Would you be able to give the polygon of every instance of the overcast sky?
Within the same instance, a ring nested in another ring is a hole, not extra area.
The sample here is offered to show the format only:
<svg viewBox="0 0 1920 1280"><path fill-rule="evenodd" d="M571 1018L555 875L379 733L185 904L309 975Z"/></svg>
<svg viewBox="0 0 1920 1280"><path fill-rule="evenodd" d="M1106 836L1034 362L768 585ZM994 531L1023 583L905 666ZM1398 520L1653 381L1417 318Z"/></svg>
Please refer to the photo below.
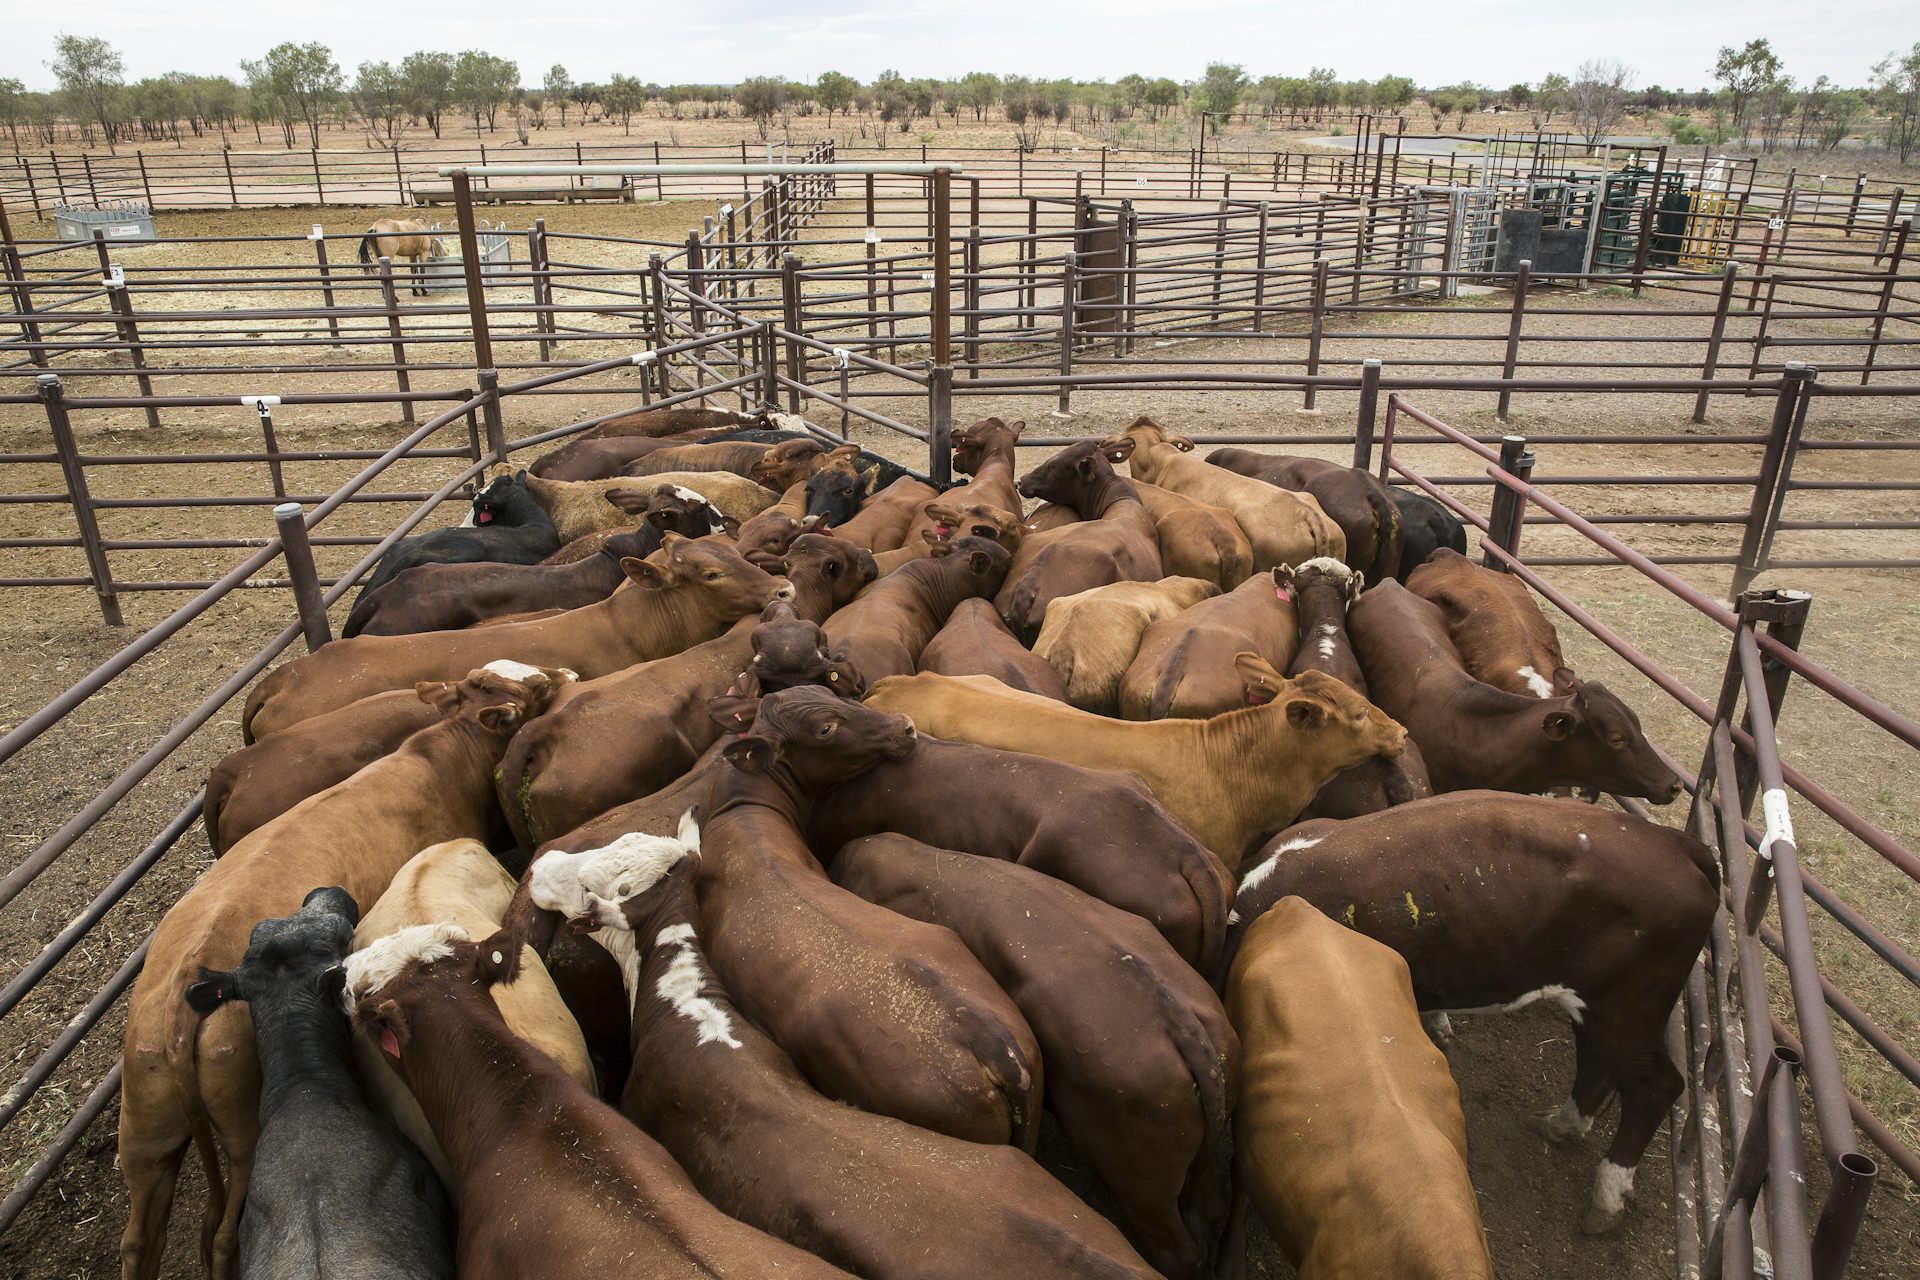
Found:
<svg viewBox="0 0 1920 1280"><path fill-rule="evenodd" d="M867 80L889 66L909 76L952 77L970 70L1100 80L1135 72L1189 80L1217 58L1243 63L1251 74L1304 74L1311 65L1331 66L1343 79L1404 73L1425 86L1469 79L1496 87L1574 68L1588 56L1616 57L1637 70L1640 86L1705 87L1718 47L1765 35L1800 81L1826 74L1843 84L1864 84L1873 62L1920 39L1920 5L1913 0L1853 0L1843 8L1802 0L1691 3L1645 0L1573 5L1529 0L1376 0L1369 3L1277 3L1273 0L713 0L694 3L494 0L394 1L301 0L293 4L200 0L88 0L69 4L0 0L6 38L0 45L0 75L49 88L52 40L62 31L104 36L123 53L128 80L173 70L239 75L238 62L284 40L325 42L349 78L362 60L397 60L412 50L479 48L517 61L524 84L533 84L557 61L577 80L602 81L616 71L654 82L731 82L756 73L810 80L830 68Z"/></svg>

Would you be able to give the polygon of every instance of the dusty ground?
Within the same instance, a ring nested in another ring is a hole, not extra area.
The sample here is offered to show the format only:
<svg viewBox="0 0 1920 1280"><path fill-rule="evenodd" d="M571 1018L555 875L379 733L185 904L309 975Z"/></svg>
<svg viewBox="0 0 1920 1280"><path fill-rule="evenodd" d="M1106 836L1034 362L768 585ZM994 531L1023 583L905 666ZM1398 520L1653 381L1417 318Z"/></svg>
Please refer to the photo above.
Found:
<svg viewBox="0 0 1920 1280"><path fill-rule="evenodd" d="M1558 1105L1571 1074L1565 1024L1541 1011L1510 1018L1466 1018L1452 1058L1468 1112L1474 1173L1501 1275L1519 1277L1671 1274L1664 1133L1642 1163L1640 1205L1619 1237L1591 1242L1570 1231L1602 1145L1598 1135L1575 1155L1547 1149L1530 1122ZM16 802L2 836L16 856L32 848L292 616L281 592L239 592L4 768ZM1723 438L1763 432L1769 405L1731 396L1715 402L1709 426L1690 432L1681 398L1523 395L1508 426L1531 434L1691 435L1685 446L1540 444L1540 475L1750 472L1759 449ZM212 761L238 743L237 706L219 714L12 907L0 947L12 973L189 799ZM1911 708L1912 571L1770 573L1762 584L1804 586L1816 595L1805 650L1894 707ZM0 696L0 728L10 727L184 598L176 594L128 594L125 635L106 632L83 589L0 592L0 643L13 675ZM1047 420L1052 397L968 396L956 413L963 421L995 412L1028 418L1032 432L1103 433L1146 411L1193 431L1341 432L1353 418L1352 396L1324 395L1318 416L1296 415L1297 396L1245 390L1203 394L1076 392L1072 420ZM81 1276L108 1271L125 1208L107 1123L98 1124L0 1247L0 1274ZM206 864L204 840L193 829L37 994L0 1026L0 1048L17 1074ZM1781 731L1785 755L1910 846L1920 841L1920 818L1890 767L1902 759L1881 736L1801 687L1791 695ZM1715 691L1727 648L1719 632L1626 570L1558 570L1551 576L1705 696ZM1909 951L1920 949L1920 897L1914 886L1801 809L1795 815L1809 867ZM88 411L75 422L85 452L227 452L259 438L250 410L169 411L158 439L126 411ZM112 1014L2 1136L0 1154L14 1179L114 1059L118 1014ZM1920 1043L1914 994L1815 913L1829 971L1902 1041ZM1569 657L1640 707L1652 736L1685 763L1699 759L1700 726L1569 624ZM93 469L97 496L264 492L259 464ZM1901 1276L1920 1232L1920 1201L1890 1168L1875 1198L1854 1274ZM282 448L383 448L399 431L387 410L285 407L279 417ZM1554 491L1587 514L1745 510L1738 484L1682 490L1580 485ZM265 537L270 523L263 508L108 512L108 536ZM543 208L554 229L678 238L705 206ZM1815 405L1812 438L1915 440L1911 411L1893 399L1848 399ZM1908 1141L1920 1140L1920 1110L1910 1086L1879 1067L1842 1031L1851 1082ZM1783 536L1781 555L1920 557L1920 534L1830 533ZM1911 452L1807 454L1802 477L1920 479L1920 457ZM222 549L187 553L115 553L129 578L212 577L245 553ZM1912 518L1910 494L1797 493L1789 515ZM1623 530L1633 545L1664 553L1723 554L1738 541L1735 527ZM562 423L618 401L567 395L510 404L509 433ZM1421 393L1417 402L1467 430L1498 431L1487 393ZM46 429L36 410L0 405L0 450L44 450ZM67 533L59 508L0 506L0 536ZM77 551L5 549L3 575L74 572ZM289 463L291 492L326 493L359 463ZM422 460L396 468L378 489L431 489L457 464ZM193 1274L192 1176L174 1230L169 1275ZM322 532L377 534L402 507L372 506L346 510ZM1398 355L1390 328L1330 343L1331 359ZM1459 449L1407 446L1415 465L1431 474L1473 474ZM274 214L206 215L205 234L284 229ZM1504 332L1496 308L1426 318L1450 332ZM12 464L7 488L16 493L58 489L49 465ZM918 446L861 426L854 438L911 461ZM1605 318L1555 317L1541 333L1601 334ZM1678 316L1639 331L1682 340L1699 336L1698 319ZM1575 550L1565 535L1530 528L1527 546L1538 555ZM1726 591L1724 567L1682 570L1712 595ZM1597 354L1586 339L1543 347L1545 359ZM1454 359L1485 358L1487 343L1466 341L1440 348ZM1288 1273L1267 1245L1252 1260L1255 1275ZM1298 338L1264 343L1269 359L1299 359ZM911 424L925 422L919 403L895 400L889 410ZM338 571L355 553L322 547L322 572ZM1218 348L1181 343L1162 352L1197 359ZM1606 297L1564 301L1571 311L1605 307ZM602 380L634 399L630 374ZM302 230L309 216L290 211L281 221ZM606 249L580 241L580 262Z"/></svg>

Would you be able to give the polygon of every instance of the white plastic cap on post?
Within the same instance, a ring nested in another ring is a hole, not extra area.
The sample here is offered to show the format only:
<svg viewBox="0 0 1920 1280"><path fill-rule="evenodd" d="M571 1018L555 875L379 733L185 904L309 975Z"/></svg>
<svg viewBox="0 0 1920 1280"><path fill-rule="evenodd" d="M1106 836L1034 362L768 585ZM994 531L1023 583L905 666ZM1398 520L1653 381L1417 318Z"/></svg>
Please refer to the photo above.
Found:
<svg viewBox="0 0 1920 1280"><path fill-rule="evenodd" d="M735 211L735 207L730 203L724 203L720 206L719 215L722 219L729 216Z"/></svg>
<svg viewBox="0 0 1920 1280"><path fill-rule="evenodd" d="M124 269L119 263L113 263L108 265L107 274L103 279L103 286L108 289L121 289L125 287Z"/></svg>
<svg viewBox="0 0 1920 1280"><path fill-rule="evenodd" d="M837 368L844 370L850 366L850 351L845 348L834 348L832 352L835 359Z"/></svg>
<svg viewBox="0 0 1920 1280"><path fill-rule="evenodd" d="M309 239L316 241L325 239L323 224L312 224Z"/></svg>
<svg viewBox="0 0 1920 1280"><path fill-rule="evenodd" d="M882 239L877 228L871 226L866 229L865 236L865 243L876 245L881 243Z"/></svg>
<svg viewBox="0 0 1920 1280"><path fill-rule="evenodd" d="M657 352L650 350L634 353L629 357L631 365L642 366L655 362L657 358Z"/></svg>
<svg viewBox="0 0 1920 1280"><path fill-rule="evenodd" d="M296 501L288 501L276 505L272 508L274 517L278 520L289 519L300 515L303 509L302 504Z"/></svg>
<svg viewBox="0 0 1920 1280"><path fill-rule="evenodd" d="M279 395L243 395L238 398L238 404L261 411L269 407L280 405L283 401Z"/></svg>

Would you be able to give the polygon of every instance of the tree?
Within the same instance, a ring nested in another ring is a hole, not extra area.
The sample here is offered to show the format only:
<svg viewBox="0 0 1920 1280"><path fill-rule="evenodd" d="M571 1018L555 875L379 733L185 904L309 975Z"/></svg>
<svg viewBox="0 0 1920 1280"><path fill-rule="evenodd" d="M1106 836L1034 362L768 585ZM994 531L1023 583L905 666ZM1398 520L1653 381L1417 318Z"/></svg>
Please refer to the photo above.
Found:
<svg viewBox="0 0 1920 1280"><path fill-rule="evenodd" d="M401 117L406 109L406 91L401 75L388 62L365 62L359 66L352 92L353 99L370 127L378 128L391 144L396 138Z"/></svg>
<svg viewBox="0 0 1920 1280"><path fill-rule="evenodd" d="M18 79L0 77L0 124L4 124L8 131L16 153L20 153L18 126L29 119L29 102L22 82Z"/></svg>
<svg viewBox="0 0 1920 1280"><path fill-rule="evenodd" d="M1307 81L1310 88L1310 101L1316 113L1322 113L1331 105L1337 82L1336 72L1329 68L1314 67L1310 69Z"/></svg>
<svg viewBox="0 0 1920 1280"><path fill-rule="evenodd" d="M399 74L405 91L408 112L427 121L437 140L441 135L443 113L454 102L455 60L450 53L421 51L407 56L399 66Z"/></svg>
<svg viewBox="0 0 1920 1280"><path fill-rule="evenodd" d="M554 64L547 70L543 82L546 100L557 106L560 113L560 125L563 130L566 126L566 113L570 94L574 86L569 74L562 64Z"/></svg>
<svg viewBox="0 0 1920 1280"><path fill-rule="evenodd" d="M1886 142L1889 149L1896 150L1902 163L1906 162L1910 153L1920 141L1920 41L1904 54L1895 51L1875 65L1872 72L1871 91L1875 105L1888 116Z"/></svg>
<svg viewBox="0 0 1920 1280"><path fill-rule="evenodd" d="M328 47L315 42L297 45L291 42L284 42L269 50L260 62L242 61L252 83L264 85L277 101L283 121L290 126L296 119L304 121L308 129L311 145L317 147L321 115L344 88L344 78Z"/></svg>
<svg viewBox="0 0 1920 1280"><path fill-rule="evenodd" d="M69 109L74 115L99 124L112 153L117 134L116 104L123 87L124 63L119 53L103 39L62 34L55 41L55 60L47 65L54 73Z"/></svg>
<svg viewBox="0 0 1920 1280"><path fill-rule="evenodd" d="M768 138L772 119L785 103L786 89L784 78L760 76L746 79L734 88L733 97L743 114L755 123L759 138L764 141Z"/></svg>
<svg viewBox="0 0 1920 1280"><path fill-rule="evenodd" d="M1614 60L1594 59L1581 64L1568 91L1568 108L1591 151L1601 137L1617 128L1625 115L1626 102L1634 74L1633 70Z"/></svg>
<svg viewBox="0 0 1920 1280"><path fill-rule="evenodd" d="M626 134L630 136L630 123L632 114L644 104L644 87L636 78L621 74L614 74L600 94L604 109L609 116L617 116L621 121Z"/></svg>
<svg viewBox="0 0 1920 1280"><path fill-rule="evenodd" d="M1410 104L1415 96L1415 85L1409 77L1388 75L1373 83L1372 104L1376 109L1398 112Z"/></svg>
<svg viewBox="0 0 1920 1280"><path fill-rule="evenodd" d="M1179 84L1170 78L1162 77L1149 82L1143 100L1152 110L1152 119L1157 121L1169 109L1179 104L1182 99L1182 92Z"/></svg>
<svg viewBox="0 0 1920 1280"><path fill-rule="evenodd" d="M1737 51L1730 47L1722 47L1719 51L1713 74L1725 88L1734 128L1737 134L1744 136L1745 125L1755 97L1778 76L1782 64L1766 39L1754 39Z"/></svg>
<svg viewBox="0 0 1920 1280"><path fill-rule="evenodd" d="M1130 115L1140 110L1145 103L1150 82L1142 75L1135 73L1121 77L1114 85L1126 113Z"/></svg>
<svg viewBox="0 0 1920 1280"><path fill-rule="evenodd" d="M1209 63L1195 93L1195 99L1202 113L1211 119L1214 131L1218 133L1224 121L1237 107L1250 82L1243 68L1240 64Z"/></svg>
<svg viewBox="0 0 1920 1280"><path fill-rule="evenodd" d="M976 122L983 121L987 111L1001 92L1001 79L990 73L976 71L963 76L956 87L958 102L974 111Z"/></svg>
<svg viewBox="0 0 1920 1280"><path fill-rule="evenodd" d="M1533 91L1530 84L1523 82L1512 84L1505 92L1505 97L1508 104L1516 110L1525 110L1532 98Z"/></svg>
<svg viewBox="0 0 1920 1280"><path fill-rule="evenodd" d="M828 129L832 128L832 118L835 111L845 111L851 103L858 87L857 82L851 77L836 71L827 71L818 77L814 88L815 101L827 113Z"/></svg>
<svg viewBox="0 0 1920 1280"><path fill-rule="evenodd" d="M472 114L476 130L484 117L489 132L496 128L497 112L500 106L507 102L518 87L518 68L514 62L477 50L467 50L459 55L454 65L453 98Z"/></svg>
<svg viewBox="0 0 1920 1280"><path fill-rule="evenodd" d="M1567 76L1554 72L1543 79L1533 94L1533 120L1537 129L1552 124L1554 114L1568 109L1571 87Z"/></svg>

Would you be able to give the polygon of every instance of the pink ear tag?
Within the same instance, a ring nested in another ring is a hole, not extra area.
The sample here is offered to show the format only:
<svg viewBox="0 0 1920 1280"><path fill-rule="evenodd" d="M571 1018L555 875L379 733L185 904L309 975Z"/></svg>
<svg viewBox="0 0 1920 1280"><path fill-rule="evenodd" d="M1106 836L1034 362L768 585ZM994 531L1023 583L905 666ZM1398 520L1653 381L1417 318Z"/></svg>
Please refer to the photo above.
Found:
<svg viewBox="0 0 1920 1280"><path fill-rule="evenodd" d="M1276 598L1281 601L1290 601L1292 597L1291 585L1276 584L1275 589Z"/></svg>

